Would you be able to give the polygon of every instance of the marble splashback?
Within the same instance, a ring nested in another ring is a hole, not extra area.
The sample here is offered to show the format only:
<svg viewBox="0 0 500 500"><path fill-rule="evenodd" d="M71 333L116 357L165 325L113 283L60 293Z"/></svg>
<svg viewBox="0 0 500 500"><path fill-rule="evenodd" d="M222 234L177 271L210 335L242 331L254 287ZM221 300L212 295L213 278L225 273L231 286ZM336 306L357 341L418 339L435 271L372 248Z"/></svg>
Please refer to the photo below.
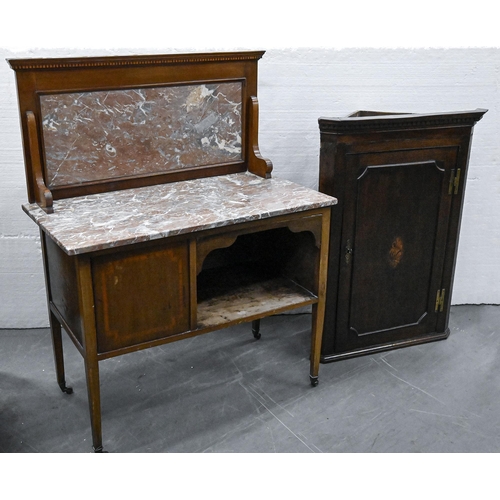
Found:
<svg viewBox="0 0 500 500"><path fill-rule="evenodd" d="M286 180L275 178L265 179L246 172L124 190L58 200L54 201L54 213L48 215L36 204L23 205L24 211L69 255L84 253L218 227L329 206L336 204L337 199Z"/></svg>
<svg viewBox="0 0 500 500"><path fill-rule="evenodd" d="M242 81L226 82L73 93L40 95L43 137L48 187L72 185L91 181L149 174L242 160Z"/></svg>

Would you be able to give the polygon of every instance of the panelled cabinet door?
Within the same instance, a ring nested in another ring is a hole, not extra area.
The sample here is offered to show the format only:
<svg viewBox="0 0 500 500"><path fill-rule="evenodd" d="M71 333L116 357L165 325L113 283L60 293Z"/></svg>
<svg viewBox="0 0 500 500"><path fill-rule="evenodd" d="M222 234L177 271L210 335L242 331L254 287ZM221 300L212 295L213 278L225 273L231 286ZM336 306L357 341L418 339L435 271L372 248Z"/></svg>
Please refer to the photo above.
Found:
<svg viewBox="0 0 500 500"><path fill-rule="evenodd" d="M103 353L145 342L152 341L189 330L189 290L188 245L187 240L138 250L125 250L93 258L92 265L93 274L98 352Z"/></svg>
<svg viewBox="0 0 500 500"><path fill-rule="evenodd" d="M440 294L452 197L449 187L452 180L457 154L457 148L423 149L425 150L383 152L345 155L346 169L339 277L339 305L337 317L335 349L340 352L427 334L435 331L440 307L436 307L436 296Z"/></svg>

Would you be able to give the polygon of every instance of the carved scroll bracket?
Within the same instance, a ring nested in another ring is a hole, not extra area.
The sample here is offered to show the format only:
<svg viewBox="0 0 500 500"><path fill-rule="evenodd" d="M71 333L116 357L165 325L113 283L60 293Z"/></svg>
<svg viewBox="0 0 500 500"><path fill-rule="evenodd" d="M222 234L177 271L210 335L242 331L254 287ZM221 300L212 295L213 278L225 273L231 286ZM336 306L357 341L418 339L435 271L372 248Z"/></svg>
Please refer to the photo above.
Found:
<svg viewBox="0 0 500 500"><path fill-rule="evenodd" d="M42 164L40 154L40 148L38 134L38 129L35 114L31 111L26 111L28 130L29 148L34 179L36 184L35 189L35 199L38 205L47 213L53 213L53 199L52 192L46 187L42 171Z"/></svg>
<svg viewBox="0 0 500 500"><path fill-rule="evenodd" d="M253 96L250 96L249 101L249 106L248 110L249 120L248 135L249 139L248 143L249 147L248 162L248 170L257 175L264 178L270 178L273 167L272 163L270 160L263 158L260 152L258 144L258 132L259 110L257 97Z"/></svg>

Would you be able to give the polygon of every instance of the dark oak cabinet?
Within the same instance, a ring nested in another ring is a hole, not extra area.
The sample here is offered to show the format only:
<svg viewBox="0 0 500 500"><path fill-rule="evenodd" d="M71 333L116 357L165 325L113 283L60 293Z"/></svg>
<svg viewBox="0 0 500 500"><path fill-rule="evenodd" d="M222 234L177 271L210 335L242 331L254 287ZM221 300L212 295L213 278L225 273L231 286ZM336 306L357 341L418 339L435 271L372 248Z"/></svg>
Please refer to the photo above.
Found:
<svg viewBox="0 0 500 500"><path fill-rule="evenodd" d="M325 362L445 338L449 335L448 319L461 216L473 126L487 110L479 109L475 111L425 115L409 114L392 114L361 111L344 118L319 118L321 138L319 191L339 198L338 207L332 214L327 300L321 359Z"/></svg>

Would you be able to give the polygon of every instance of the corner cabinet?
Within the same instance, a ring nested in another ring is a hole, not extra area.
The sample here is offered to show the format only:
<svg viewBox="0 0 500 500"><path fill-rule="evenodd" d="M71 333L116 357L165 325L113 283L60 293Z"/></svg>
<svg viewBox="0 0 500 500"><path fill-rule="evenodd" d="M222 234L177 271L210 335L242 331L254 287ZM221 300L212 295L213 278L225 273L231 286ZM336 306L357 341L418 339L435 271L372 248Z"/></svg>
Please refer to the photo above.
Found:
<svg viewBox="0 0 500 500"><path fill-rule="evenodd" d="M446 338L449 334L448 323L450 302L473 126L487 110L478 109L473 111L438 114L394 114L365 111L359 111L345 118L319 118L321 138L319 191L339 198L337 209L332 215L328 283L321 360L325 362Z"/></svg>

